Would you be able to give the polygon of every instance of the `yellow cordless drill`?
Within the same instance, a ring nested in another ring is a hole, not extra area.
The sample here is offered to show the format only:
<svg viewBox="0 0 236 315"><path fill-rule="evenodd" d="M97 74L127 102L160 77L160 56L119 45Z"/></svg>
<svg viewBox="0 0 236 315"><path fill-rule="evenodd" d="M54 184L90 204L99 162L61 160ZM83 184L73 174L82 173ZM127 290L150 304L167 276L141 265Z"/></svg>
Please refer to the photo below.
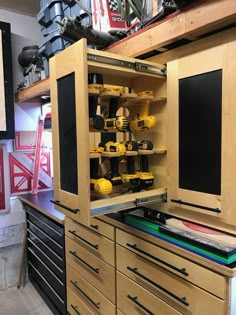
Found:
<svg viewBox="0 0 236 315"><path fill-rule="evenodd" d="M153 173L149 171L149 167L148 156L149 155L153 153L152 148L153 150L153 145L151 141L145 140L143 140L138 142L139 147L140 163L140 171L138 172L139 176L139 185L141 189L144 189L148 187L153 185L154 181L154 177Z"/></svg>
<svg viewBox="0 0 236 315"><path fill-rule="evenodd" d="M118 109L118 103L119 99L118 97L114 97L109 100L109 115L106 119L105 117L104 126L104 130L106 131L110 131L114 132L117 131L126 132L128 128L128 121L126 117L122 116L116 116L116 113Z"/></svg>
<svg viewBox="0 0 236 315"><path fill-rule="evenodd" d="M90 189L97 192L98 194L103 195L107 195L111 193L112 191L112 185L110 181L104 178L98 176L99 160L99 158L97 157L95 158L90 158Z"/></svg>
<svg viewBox="0 0 236 315"><path fill-rule="evenodd" d="M128 181L134 185L137 185L139 182L139 175L136 171L135 168L135 164L134 157L137 156L139 147L137 142L135 141L127 141L126 143L125 141L126 153L126 172L122 174L122 179L125 183L126 182Z"/></svg>

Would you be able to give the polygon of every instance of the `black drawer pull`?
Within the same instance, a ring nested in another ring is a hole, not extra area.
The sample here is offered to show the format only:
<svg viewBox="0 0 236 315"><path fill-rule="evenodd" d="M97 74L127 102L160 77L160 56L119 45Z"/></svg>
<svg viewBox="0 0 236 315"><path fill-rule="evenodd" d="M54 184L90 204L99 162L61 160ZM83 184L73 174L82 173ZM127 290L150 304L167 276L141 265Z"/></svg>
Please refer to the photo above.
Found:
<svg viewBox="0 0 236 315"><path fill-rule="evenodd" d="M93 304L97 309L100 309L100 303L97 303L92 300L82 289L78 286L77 281L74 281L70 280L70 281L76 288L78 290Z"/></svg>
<svg viewBox="0 0 236 315"><path fill-rule="evenodd" d="M76 254L76 251L70 251L68 252L72 255L88 267L93 271L98 274L99 274L99 268L95 268L90 265Z"/></svg>
<svg viewBox="0 0 236 315"><path fill-rule="evenodd" d="M78 307L73 305L72 303L71 305L72 309L77 313L75 314L81 315L81 314L77 309Z"/></svg>
<svg viewBox="0 0 236 315"><path fill-rule="evenodd" d="M177 268L177 267L166 262L148 253L137 247L137 245L135 244L133 245L128 243L126 244L129 248L130 247L136 251L141 253L157 261L174 270L186 276L188 276L189 275L187 271L186 272L186 268L181 268L183 269Z"/></svg>
<svg viewBox="0 0 236 315"><path fill-rule="evenodd" d="M90 227L92 227L94 229L98 230L99 226L98 228L98 225L92 225L91 223Z"/></svg>
<svg viewBox="0 0 236 315"><path fill-rule="evenodd" d="M155 315L154 313L149 310L142 304L138 301L138 297L136 296L137 297L133 297L129 295L127 295L127 299L128 298L134 303L140 307L142 309L148 314L151 315Z"/></svg>
<svg viewBox="0 0 236 315"><path fill-rule="evenodd" d="M185 205L191 206L202 209L215 212L220 213L221 213L221 209L217 208L213 208L209 207L196 204L182 201L181 199L175 200L177 199L171 199L171 203L172 202Z"/></svg>
<svg viewBox="0 0 236 315"><path fill-rule="evenodd" d="M186 297L183 297L181 298L176 295L168 290L164 288L150 279L145 276L139 272L138 273L138 268L134 268L127 266L127 269L134 273L136 275L150 283L156 287L169 295L186 306L189 306L189 304L186 300Z"/></svg>
<svg viewBox="0 0 236 315"><path fill-rule="evenodd" d="M69 232L70 233L76 237L81 240L85 243L94 248L97 249L99 248L99 245L90 243L90 242L83 238L77 234L76 235L76 231L68 230Z"/></svg>
<svg viewBox="0 0 236 315"><path fill-rule="evenodd" d="M53 201L55 200L53 200L51 200L49 201L61 207L62 208L67 210L75 214L77 214L78 211L79 213L79 209L72 209L65 205L61 204L62 203L58 200Z"/></svg>

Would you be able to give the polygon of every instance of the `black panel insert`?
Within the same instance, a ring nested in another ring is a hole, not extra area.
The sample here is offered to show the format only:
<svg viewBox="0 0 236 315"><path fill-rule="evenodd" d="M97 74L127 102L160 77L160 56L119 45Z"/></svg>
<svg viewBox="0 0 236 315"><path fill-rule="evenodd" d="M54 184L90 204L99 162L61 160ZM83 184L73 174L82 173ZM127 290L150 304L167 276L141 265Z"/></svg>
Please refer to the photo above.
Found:
<svg viewBox="0 0 236 315"><path fill-rule="evenodd" d="M60 166L60 179L61 189L74 194L78 194L78 185L77 176L78 172L77 161L77 152L76 129L76 113L75 90L75 77L74 72L68 75L57 80L58 98L58 109L59 137Z"/></svg>
<svg viewBox="0 0 236 315"><path fill-rule="evenodd" d="M179 188L212 194L221 195L221 142L222 120L222 69L185 78L179 80Z"/></svg>

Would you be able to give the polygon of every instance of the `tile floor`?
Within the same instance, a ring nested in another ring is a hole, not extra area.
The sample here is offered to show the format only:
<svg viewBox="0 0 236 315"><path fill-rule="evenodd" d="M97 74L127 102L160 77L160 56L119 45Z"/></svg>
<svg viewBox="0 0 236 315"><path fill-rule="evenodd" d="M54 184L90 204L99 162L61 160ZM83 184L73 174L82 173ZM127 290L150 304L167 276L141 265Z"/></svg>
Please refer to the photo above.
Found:
<svg viewBox="0 0 236 315"><path fill-rule="evenodd" d="M28 281L25 287L22 287L18 289L15 287L9 288L3 291L0 291L0 315L53 315L53 314L44 301L34 288L32 284Z"/></svg>

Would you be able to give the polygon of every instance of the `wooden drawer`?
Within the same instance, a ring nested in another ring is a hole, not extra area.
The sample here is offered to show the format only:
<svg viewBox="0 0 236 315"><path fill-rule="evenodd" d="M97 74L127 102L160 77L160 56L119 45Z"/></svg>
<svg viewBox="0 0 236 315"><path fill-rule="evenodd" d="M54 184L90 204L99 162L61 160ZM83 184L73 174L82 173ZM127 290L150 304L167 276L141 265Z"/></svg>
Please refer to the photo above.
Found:
<svg viewBox="0 0 236 315"><path fill-rule="evenodd" d="M122 313L118 308L117 310L117 315L124 315L124 313Z"/></svg>
<svg viewBox="0 0 236 315"><path fill-rule="evenodd" d="M126 249L118 245L117 246L117 269L156 295L163 299L176 308L185 314L203 315L203 306L207 307L207 315L222 315L224 311L224 301L205 291L189 282L145 259L141 256L137 255ZM197 276L201 277L201 273Z"/></svg>
<svg viewBox="0 0 236 315"><path fill-rule="evenodd" d="M154 263L187 280L223 299L225 298L226 292L226 283L224 277L181 257L159 247L141 239L123 231L117 229L116 236L117 243Z"/></svg>
<svg viewBox="0 0 236 315"><path fill-rule="evenodd" d="M126 315L142 315L146 314L155 315L180 315L181 313L176 310L143 288L133 281L129 279L125 276L118 272L117 273L117 307Z"/></svg>
<svg viewBox="0 0 236 315"><path fill-rule="evenodd" d="M87 280L102 293L115 305L115 272L114 268L88 251L78 244L66 236L66 262L71 266L81 275Z"/></svg>
<svg viewBox="0 0 236 315"><path fill-rule="evenodd" d="M67 286L67 309L70 314L71 315L94 315L94 313L78 298Z"/></svg>
<svg viewBox="0 0 236 315"><path fill-rule="evenodd" d="M104 260L113 266L115 266L115 247L114 242L110 240L102 235L94 232L90 229L66 217L65 231L66 235L88 250L95 255L100 258Z"/></svg>
<svg viewBox="0 0 236 315"><path fill-rule="evenodd" d="M68 265L67 266L67 287L69 287L95 314L101 315L101 314L105 315L109 314L110 315L115 315L116 313L116 309L114 304L113 304L102 294L92 285L85 279L81 276L72 268Z"/></svg>
<svg viewBox="0 0 236 315"><path fill-rule="evenodd" d="M95 218L91 218L90 221L90 228L96 232L101 234L106 237L114 241L115 239L115 228L107 223L104 222L99 219Z"/></svg>

